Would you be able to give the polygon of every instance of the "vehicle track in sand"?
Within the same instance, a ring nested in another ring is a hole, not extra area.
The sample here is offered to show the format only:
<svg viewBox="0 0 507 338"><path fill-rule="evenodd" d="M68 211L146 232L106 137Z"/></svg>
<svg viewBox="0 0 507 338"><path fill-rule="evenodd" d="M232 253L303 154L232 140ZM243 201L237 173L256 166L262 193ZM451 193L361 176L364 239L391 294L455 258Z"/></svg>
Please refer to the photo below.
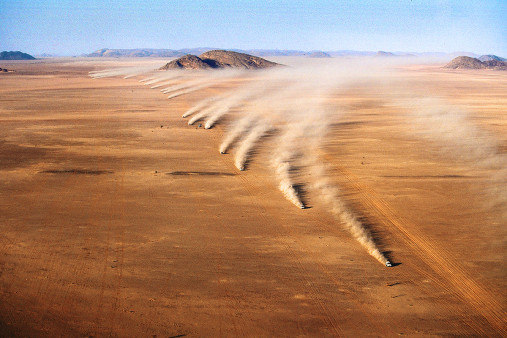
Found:
<svg viewBox="0 0 507 338"><path fill-rule="evenodd" d="M362 203L377 215L376 219L384 225L384 229L400 240L407 244L426 266L426 270L413 264L411 267L432 280L446 290L455 294L467 303L490 324L499 335L507 337L505 312L493 293L488 292L485 287L472 279L466 271L442 248L437 247L422 233L413 225L407 226L409 222L396 216L396 214L389 205L382 200L375 190L365 184L360 182L359 178L344 168L337 168L341 175L346 178L351 186L360 193ZM487 335L482 325L478 325L474 320L467 320L466 324L475 330L478 334ZM427 271L434 271L439 278ZM325 155L326 159L331 163L329 155Z"/></svg>

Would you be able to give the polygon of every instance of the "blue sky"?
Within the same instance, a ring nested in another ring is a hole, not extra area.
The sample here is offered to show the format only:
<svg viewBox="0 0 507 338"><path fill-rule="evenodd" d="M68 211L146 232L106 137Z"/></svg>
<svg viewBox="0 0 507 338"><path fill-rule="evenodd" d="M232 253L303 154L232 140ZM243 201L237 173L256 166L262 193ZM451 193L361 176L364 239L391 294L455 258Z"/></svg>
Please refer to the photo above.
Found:
<svg viewBox="0 0 507 338"><path fill-rule="evenodd" d="M346 0L342 1L278 0L267 1L253 0L212 0L206 1L192 0L136 1L100 0L81 1L59 0L50 1L38 0L0 0L0 50L19 50L33 54L46 53L64 55L77 55L103 48L165 48L174 49L198 47L257 49L341 50L430 51L443 52L468 51L480 54L489 53L507 56L507 1L428 0Z"/></svg>

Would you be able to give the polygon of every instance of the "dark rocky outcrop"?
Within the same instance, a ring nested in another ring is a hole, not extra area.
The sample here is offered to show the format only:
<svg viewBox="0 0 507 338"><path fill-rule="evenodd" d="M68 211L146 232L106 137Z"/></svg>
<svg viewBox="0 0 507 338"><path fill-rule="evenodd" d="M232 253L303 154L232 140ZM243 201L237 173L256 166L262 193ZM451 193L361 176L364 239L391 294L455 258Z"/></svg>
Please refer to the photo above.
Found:
<svg viewBox="0 0 507 338"><path fill-rule="evenodd" d="M197 56L190 54L181 57L168 63L159 69L161 70L178 69L206 69L213 68L209 64L205 62Z"/></svg>
<svg viewBox="0 0 507 338"><path fill-rule="evenodd" d="M255 69L268 68L280 65L262 58L243 53L236 52L223 50L214 50L203 53L199 56L202 60L210 65L214 68L223 68L230 67L234 68Z"/></svg>
<svg viewBox="0 0 507 338"><path fill-rule="evenodd" d="M0 53L0 60L34 60L36 59L32 56L28 54L18 51L4 51Z"/></svg>

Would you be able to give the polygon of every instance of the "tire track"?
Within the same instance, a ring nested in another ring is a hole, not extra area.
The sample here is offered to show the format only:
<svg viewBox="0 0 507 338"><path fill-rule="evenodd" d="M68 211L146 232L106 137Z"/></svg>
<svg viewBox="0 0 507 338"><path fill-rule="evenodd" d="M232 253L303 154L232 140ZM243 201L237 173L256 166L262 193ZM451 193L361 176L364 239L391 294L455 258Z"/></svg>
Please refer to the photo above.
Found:
<svg viewBox="0 0 507 338"><path fill-rule="evenodd" d="M406 227L407 222L395 216L395 212L379 197L375 191L359 181L356 176L342 168L337 169L361 195L361 200L379 215L378 220L384 224L386 229L396 237L406 243L428 268L444 279L445 283L439 282L437 283L447 290L454 290L460 298L470 305L502 336L507 336L505 314L501 304L497 301L495 296L489 292L481 285L470 277L452 258L443 248L437 248L419 231L415 230L414 226ZM470 320L466 323L480 334L487 334L482 326L478 325L475 321ZM425 274L430 278L437 282L431 274ZM431 266L427 264L428 260L432 262ZM422 269L417 269L422 273ZM395 228L397 231L390 230Z"/></svg>

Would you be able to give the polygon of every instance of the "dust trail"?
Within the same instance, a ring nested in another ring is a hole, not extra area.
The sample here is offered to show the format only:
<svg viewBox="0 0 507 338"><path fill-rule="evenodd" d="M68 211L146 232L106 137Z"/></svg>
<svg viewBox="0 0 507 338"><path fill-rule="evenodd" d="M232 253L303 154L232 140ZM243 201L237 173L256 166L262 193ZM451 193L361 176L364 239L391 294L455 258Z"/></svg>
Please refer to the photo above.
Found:
<svg viewBox="0 0 507 338"><path fill-rule="evenodd" d="M205 118L209 116L221 116L228 112L232 107L239 103L240 100L239 97L233 97L232 100L229 96L229 98L221 98L219 101L217 97L216 103L208 107L192 117L187 124L191 125L197 121ZM206 124L205 129L210 129L212 125Z"/></svg>
<svg viewBox="0 0 507 338"><path fill-rule="evenodd" d="M146 81L142 84L146 85L150 85L164 80L164 79L160 77L157 77L153 79L152 80Z"/></svg>
<svg viewBox="0 0 507 338"><path fill-rule="evenodd" d="M144 82L152 80L158 77L154 75L150 76L146 78L144 78L138 81L141 83L145 83Z"/></svg>
<svg viewBox="0 0 507 338"><path fill-rule="evenodd" d="M170 73L172 74L165 75L162 77L143 83L146 85L148 85L155 84L149 88L154 89L164 86L170 85L179 82L177 81L183 77L180 73Z"/></svg>
<svg viewBox="0 0 507 338"><path fill-rule="evenodd" d="M161 82L175 79L182 76L182 72L164 72L158 71L158 73L154 74L151 78L143 82L144 85L150 85Z"/></svg>
<svg viewBox="0 0 507 338"><path fill-rule="evenodd" d="M152 68L144 67L129 67L127 68L123 68L111 69L99 71L95 71L89 72L89 76L95 79L103 78L108 77L123 76L126 78L142 74L148 72L152 70Z"/></svg>
<svg viewBox="0 0 507 338"><path fill-rule="evenodd" d="M205 129L209 129L213 127L216 122L217 122L226 114L232 109L242 104L244 100L250 97L255 95L256 91L252 89L234 94L223 98L216 103L200 113L198 117L196 116L197 119L202 119L208 117L208 119L205 124ZM193 120L193 122L188 124L191 124L197 120Z"/></svg>
<svg viewBox="0 0 507 338"><path fill-rule="evenodd" d="M232 109L241 105L247 100L260 94L265 88L263 87L261 88L249 86L247 89L229 96L228 98L223 100L219 104L221 105L214 108L212 113L207 116L209 116L205 124L205 129L209 129L213 127L218 121Z"/></svg>
<svg viewBox="0 0 507 338"><path fill-rule="evenodd" d="M294 204L299 208L304 209L305 207L298 194L294 187L292 180L290 176L291 166L288 158L284 161L274 162L275 169L275 173L279 181L279 188L287 200Z"/></svg>
<svg viewBox="0 0 507 338"><path fill-rule="evenodd" d="M185 88L186 83L177 85L174 84L178 82L179 81L175 80L167 83L164 85L171 85L171 86L164 88L160 90L162 93L166 94L172 91L179 90L183 88Z"/></svg>
<svg viewBox="0 0 507 338"><path fill-rule="evenodd" d="M188 121L188 125L192 125L196 122L202 119L207 116L208 112L209 111L202 111L192 116L192 118Z"/></svg>
<svg viewBox="0 0 507 338"><path fill-rule="evenodd" d="M139 70L141 71L137 71L130 73L129 74L124 76L124 79L128 79L145 73L149 70Z"/></svg>
<svg viewBox="0 0 507 338"><path fill-rule="evenodd" d="M305 124L299 123L299 127L291 124L285 127L286 131L275 140L279 146L274 150L273 157L271 162L275 172L275 175L279 182L279 188L285 198L299 208L304 209L305 207L298 193L294 187L294 183L291 175L291 171L293 167L292 163L295 157L298 155L301 145L297 144L299 138L304 137Z"/></svg>
<svg viewBox="0 0 507 338"><path fill-rule="evenodd" d="M246 115L238 121L234 123L232 129L228 131L223 141L220 146L219 150L221 154L225 154L235 140L242 134L250 128L254 121L254 116L250 115Z"/></svg>
<svg viewBox="0 0 507 338"><path fill-rule="evenodd" d="M211 82L213 83L207 83L196 86L186 89L185 89L175 92L167 97L169 98L167 99L171 99L182 95L191 93L201 89L207 88L217 83L215 82Z"/></svg>
<svg viewBox="0 0 507 338"><path fill-rule="evenodd" d="M177 75L177 76L170 77L155 85L150 87L152 89L160 88L160 87L174 84L175 83L182 77L181 75ZM162 92L164 89L159 90Z"/></svg>
<svg viewBox="0 0 507 338"><path fill-rule="evenodd" d="M268 124L262 123L263 124L258 124L254 127L251 130L248 134L247 137L242 140L235 155L235 166L241 171L245 170L245 166L249 156L252 150L261 137L265 135L271 128Z"/></svg>
<svg viewBox="0 0 507 338"><path fill-rule="evenodd" d="M341 198L341 194L338 188L332 185L327 177L325 168L323 164L315 163L312 171L315 180L312 186L318 193L320 197L329 207L331 212L363 247L365 247L369 254L375 258L381 263L387 266L391 266L391 264L379 249L373 239L370 233L352 212L347 207Z"/></svg>
<svg viewBox="0 0 507 338"><path fill-rule="evenodd" d="M378 248L370 233L353 212L350 211L342 200L340 190L332 184L326 172L325 164L319 161L318 154L321 148L328 126L333 120L331 113L323 107L322 102L319 98L317 93L312 93L309 101L305 98L306 105L296 100L291 109L292 113L284 132L277 141L278 146L274 153L272 163L275 168L275 172L280 183L279 188L287 199L300 208L305 208L294 186L291 176L291 169L294 158L303 155L303 162L310 171L311 182L310 186L329 208L331 212L336 218L369 253L381 263L389 267L391 264Z"/></svg>
<svg viewBox="0 0 507 338"><path fill-rule="evenodd" d="M319 158L316 154L321 147L321 143L324 137L326 124L322 123L309 130L313 133L313 137L305 150L305 161L311 172L312 183L310 184L310 188L315 191L317 196L328 206L330 211L342 225L368 252L372 256L384 265L390 267L391 263L378 248L369 231L346 205L343 201L341 192L338 187L332 184L327 173L327 167Z"/></svg>
<svg viewBox="0 0 507 338"><path fill-rule="evenodd" d="M161 90L162 93L167 94L192 87L193 86L197 86L207 82L207 80L203 79L200 79L196 80L192 80L181 84L168 87L163 90Z"/></svg>
<svg viewBox="0 0 507 338"><path fill-rule="evenodd" d="M220 106L212 108L208 118L205 124L205 129L209 129L213 127L216 122L217 122L226 114L233 108L241 104L244 97L234 97L233 99L225 100L225 102L220 102Z"/></svg>
<svg viewBox="0 0 507 338"><path fill-rule="evenodd" d="M210 115L209 116L205 123L205 129L209 129L213 127L221 118L223 116L229 112L236 104L230 104L228 105L220 108Z"/></svg>
<svg viewBox="0 0 507 338"><path fill-rule="evenodd" d="M211 97L200 102L196 105L185 112L182 116L184 118L185 118L204 108L217 99L216 97Z"/></svg>

